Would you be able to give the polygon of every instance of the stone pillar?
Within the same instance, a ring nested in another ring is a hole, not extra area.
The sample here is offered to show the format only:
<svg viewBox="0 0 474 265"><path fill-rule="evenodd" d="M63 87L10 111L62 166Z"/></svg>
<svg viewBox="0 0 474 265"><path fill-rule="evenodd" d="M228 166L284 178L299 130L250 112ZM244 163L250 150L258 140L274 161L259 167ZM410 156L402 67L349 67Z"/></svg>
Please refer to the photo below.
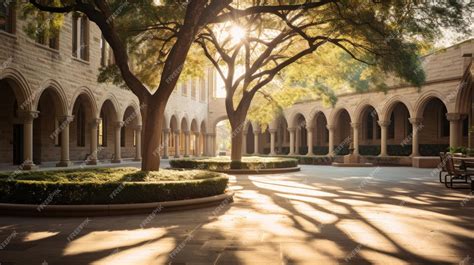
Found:
<svg viewBox="0 0 474 265"><path fill-rule="evenodd" d="M381 128L381 149L380 156L386 156L388 155L387 150L388 126L390 125L391 121L381 121L381 120L377 122Z"/></svg>
<svg viewBox="0 0 474 265"><path fill-rule="evenodd" d="M295 133L296 129L294 128L288 128L290 140L289 143L289 154L287 155L295 155Z"/></svg>
<svg viewBox="0 0 474 265"><path fill-rule="evenodd" d="M175 153L174 157L177 158L178 158L180 157L179 148L180 150L179 146L180 142L179 140L180 136L180 132L181 131L178 130L174 131L175 137Z"/></svg>
<svg viewBox="0 0 474 265"><path fill-rule="evenodd" d="M275 139L277 130L275 129L269 129L270 137L270 155L276 155L275 148Z"/></svg>
<svg viewBox="0 0 474 265"><path fill-rule="evenodd" d="M326 126L329 132L329 136L328 151L328 156L334 156L334 137L335 125L328 125Z"/></svg>
<svg viewBox="0 0 474 265"><path fill-rule="evenodd" d="M446 116L447 119L450 123L450 147L452 148L461 146L460 145L460 127L461 115L458 113L447 113Z"/></svg>
<svg viewBox="0 0 474 265"><path fill-rule="evenodd" d="M259 154L259 131L255 131L253 132L254 134L254 154L257 155Z"/></svg>
<svg viewBox="0 0 474 265"><path fill-rule="evenodd" d="M351 124L353 131L353 147L354 149L353 154L355 155L359 155L360 151L359 150L359 130L360 124L358 123L351 123Z"/></svg>
<svg viewBox="0 0 474 265"><path fill-rule="evenodd" d="M141 145L142 140L141 142L142 125L138 125L133 129L135 130L136 144L136 152L135 156L134 161L141 161L142 157Z"/></svg>
<svg viewBox="0 0 474 265"><path fill-rule="evenodd" d="M243 144L242 149L242 154L245 155L247 154L247 133L243 133L243 137L242 144Z"/></svg>
<svg viewBox="0 0 474 265"><path fill-rule="evenodd" d="M121 153L121 130L124 124L124 122L122 121L118 121L115 125L115 143L114 158L112 161L112 163L120 163L122 162Z"/></svg>
<svg viewBox="0 0 474 265"><path fill-rule="evenodd" d="M164 129L163 130L163 138L164 136L163 143L163 154L162 159L168 159L169 157L169 150L168 152L169 144L169 139L170 129L168 128Z"/></svg>
<svg viewBox="0 0 474 265"><path fill-rule="evenodd" d="M197 132L193 135L195 135L194 143L195 149L195 156L198 157L201 155L200 152L200 134L201 133Z"/></svg>
<svg viewBox="0 0 474 265"><path fill-rule="evenodd" d="M189 131L185 131L184 133L185 137L185 141L184 146L185 147L184 152L184 157L189 157L190 149L190 133Z"/></svg>
<svg viewBox="0 0 474 265"><path fill-rule="evenodd" d="M99 123L100 125L101 119L97 118L92 120L91 125L91 134L90 149L90 153L87 160L87 164L90 165L97 165L98 163L98 151L99 153L98 144L98 132L97 134L98 127Z"/></svg>
<svg viewBox="0 0 474 265"><path fill-rule="evenodd" d="M201 133L202 141L202 149L203 147L202 154L204 156L208 156L207 139L206 133L204 132L205 133Z"/></svg>
<svg viewBox="0 0 474 265"><path fill-rule="evenodd" d="M306 155L309 156L310 156L314 155L313 150L313 128L308 127L307 130L307 146L308 150Z"/></svg>
<svg viewBox="0 0 474 265"><path fill-rule="evenodd" d="M24 133L23 136L23 151L24 153L23 162L20 169L27 170L31 170L37 168L33 161L33 120L39 116L39 111L28 111L23 113L22 112L23 118Z"/></svg>
<svg viewBox="0 0 474 265"><path fill-rule="evenodd" d="M57 119L60 123L59 127L57 129L61 136L61 157L60 162L55 166L60 167L67 167L73 164L70 160L69 143L69 125L73 120L73 116L64 116Z"/></svg>
<svg viewBox="0 0 474 265"><path fill-rule="evenodd" d="M410 118L409 120L412 125L412 153L411 155L412 157L419 156L419 132L423 127L421 118Z"/></svg>

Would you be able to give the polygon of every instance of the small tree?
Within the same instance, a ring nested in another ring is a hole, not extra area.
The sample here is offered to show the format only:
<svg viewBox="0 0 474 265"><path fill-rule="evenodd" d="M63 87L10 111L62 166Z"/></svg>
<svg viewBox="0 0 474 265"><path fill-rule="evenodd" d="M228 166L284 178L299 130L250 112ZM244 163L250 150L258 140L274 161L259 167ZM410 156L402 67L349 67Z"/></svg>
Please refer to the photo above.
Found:
<svg viewBox="0 0 474 265"><path fill-rule="evenodd" d="M441 27L450 27L466 32L471 21L473 4L464 4L459 1L436 1L417 4L418 1L333 1L304 1L296 8L282 8L278 6L254 6L233 13L239 15L232 18L228 23L208 26L198 36L198 42L224 82L226 93L226 109L233 132L231 157L233 167L239 167L242 155L243 124L246 120L251 103L258 91L271 82L278 73L299 60L313 53L322 47L328 47L341 50L353 59L368 65L382 73L391 73L417 86L421 86L426 79L418 57L418 39L431 40L440 33Z"/></svg>

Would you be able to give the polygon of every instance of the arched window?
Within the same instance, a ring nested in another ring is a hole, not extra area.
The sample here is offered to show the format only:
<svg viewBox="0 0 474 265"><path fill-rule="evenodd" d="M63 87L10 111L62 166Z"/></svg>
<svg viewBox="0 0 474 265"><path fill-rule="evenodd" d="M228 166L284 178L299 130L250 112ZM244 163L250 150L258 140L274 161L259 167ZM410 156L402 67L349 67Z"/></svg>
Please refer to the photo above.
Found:
<svg viewBox="0 0 474 265"><path fill-rule="evenodd" d="M72 52L74 57L87 61L89 60L89 23L87 17L79 14L75 13L72 20L72 30L73 50Z"/></svg>

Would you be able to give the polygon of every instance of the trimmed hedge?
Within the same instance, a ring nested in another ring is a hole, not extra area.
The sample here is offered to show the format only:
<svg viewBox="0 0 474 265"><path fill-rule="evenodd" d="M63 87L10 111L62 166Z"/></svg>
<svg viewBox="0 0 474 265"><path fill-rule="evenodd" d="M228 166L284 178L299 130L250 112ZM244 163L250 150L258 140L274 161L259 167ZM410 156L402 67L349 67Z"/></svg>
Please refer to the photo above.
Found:
<svg viewBox="0 0 474 265"><path fill-rule="evenodd" d="M48 181L50 180L43 181L40 176L37 180L19 180L4 178L0 178L0 202L5 203L34 204L69 205L114 204L160 202L198 198L218 195L224 193L228 183L228 179L227 175L208 172L209 178L202 178L203 171L187 172L186 174L193 174L200 175L200 178L191 180L169 181L146 180L140 181L112 181L108 182L94 181ZM48 171L53 176L56 172L52 171ZM141 175L142 172L136 171Z"/></svg>
<svg viewBox="0 0 474 265"><path fill-rule="evenodd" d="M193 158L185 159L174 159L169 161L171 167L174 168L199 169L204 169L213 171L220 170L218 171L231 169L231 161L229 157L223 157L221 158L211 158L191 159ZM254 170L263 169L286 168L292 168L298 166L298 160L291 158L267 157L243 157L242 162L238 165L240 169Z"/></svg>

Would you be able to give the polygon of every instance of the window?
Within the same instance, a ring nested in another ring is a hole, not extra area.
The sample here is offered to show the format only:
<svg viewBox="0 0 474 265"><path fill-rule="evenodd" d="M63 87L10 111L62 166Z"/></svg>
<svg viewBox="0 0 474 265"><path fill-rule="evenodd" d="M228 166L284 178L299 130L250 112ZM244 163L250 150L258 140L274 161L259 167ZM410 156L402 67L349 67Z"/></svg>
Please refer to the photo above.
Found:
<svg viewBox="0 0 474 265"><path fill-rule="evenodd" d="M205 78L201 78L203 79L200 79L201 82L200 87L200 99L201 101L205 101L206 99L206 82Z"/></svg>
<svg viewBox="0 0 474 265"><path fill-rule="evenodd" d="M106 147L107 145L107 118L104 112L102 110L100 115L101 119L98 128L98 142L99 146Z"/></svg>
<svg viewBox="0 0 474 265"><path fill-rule="evenodd" d="M84 109L80 105L76 114L76 128L77 142L77 146L82 147L86 146L85 145L85 122L85 118Z"/></svg>
<svg viewBox="0 0 474 265"><path fill-rule="evenodd" d="M77 14L73 14L72 23L72 32L73 50L72 52L74 57L87 61L89 60L89 28L88 21L87 17L81 15Z"/></svg>
<svg viewBox="0 0 474 265"><path fill-rule="evenodd" d="M0 30L10 33L15 33L15 20L16 18L15 13L16 15L14 3L13 1L9 3L11 4L7 4L7 2L1 3L0 6Z"/></svg>
<svg viewBox="0 0 474 265"><path fill-rule="evenodd" d="M125 147L126 143L126 131L125 126L123 126L121 127L120 138L120 143L121 147Z"/></svg>
<svg viewBox="0 0 474 265"><path fill-rule="evenodd" d="M196 79L192 79L191 86L191 95L192 99L196 99L197 89L197 83Z"/></svg>
<svg viewBox="0 0 474 265"><path fill-rule="evenodd" d="M182 85L182 95L186 96L187 94L187 84L186 83L188 82L183 82Z"/></svg>
<svg viewBox="0 0 474 265"><path fill-rule="evenodd" d="M48 30L44 29L39 31L36 37L36 42L43 45L47 46L52 49L58 50L59 48L59 31L57 30Z"/></svg>
<svg viewBox="0 0 474 265"><path fill-rule="evenodd" d="M100 43L101 53L101 58L100 62L102 67L109 66L115 64L115 60L113 54L113 52L110 46L107 42L103 36L102 35Z"/></svg>
<svg viewBox="0 0 474 265"><path fill-rule="evenodd" d="M394 114L393 111L390 117L390 124L388 128L388 139L394 139L395 137L395 123Z"/></svg>

